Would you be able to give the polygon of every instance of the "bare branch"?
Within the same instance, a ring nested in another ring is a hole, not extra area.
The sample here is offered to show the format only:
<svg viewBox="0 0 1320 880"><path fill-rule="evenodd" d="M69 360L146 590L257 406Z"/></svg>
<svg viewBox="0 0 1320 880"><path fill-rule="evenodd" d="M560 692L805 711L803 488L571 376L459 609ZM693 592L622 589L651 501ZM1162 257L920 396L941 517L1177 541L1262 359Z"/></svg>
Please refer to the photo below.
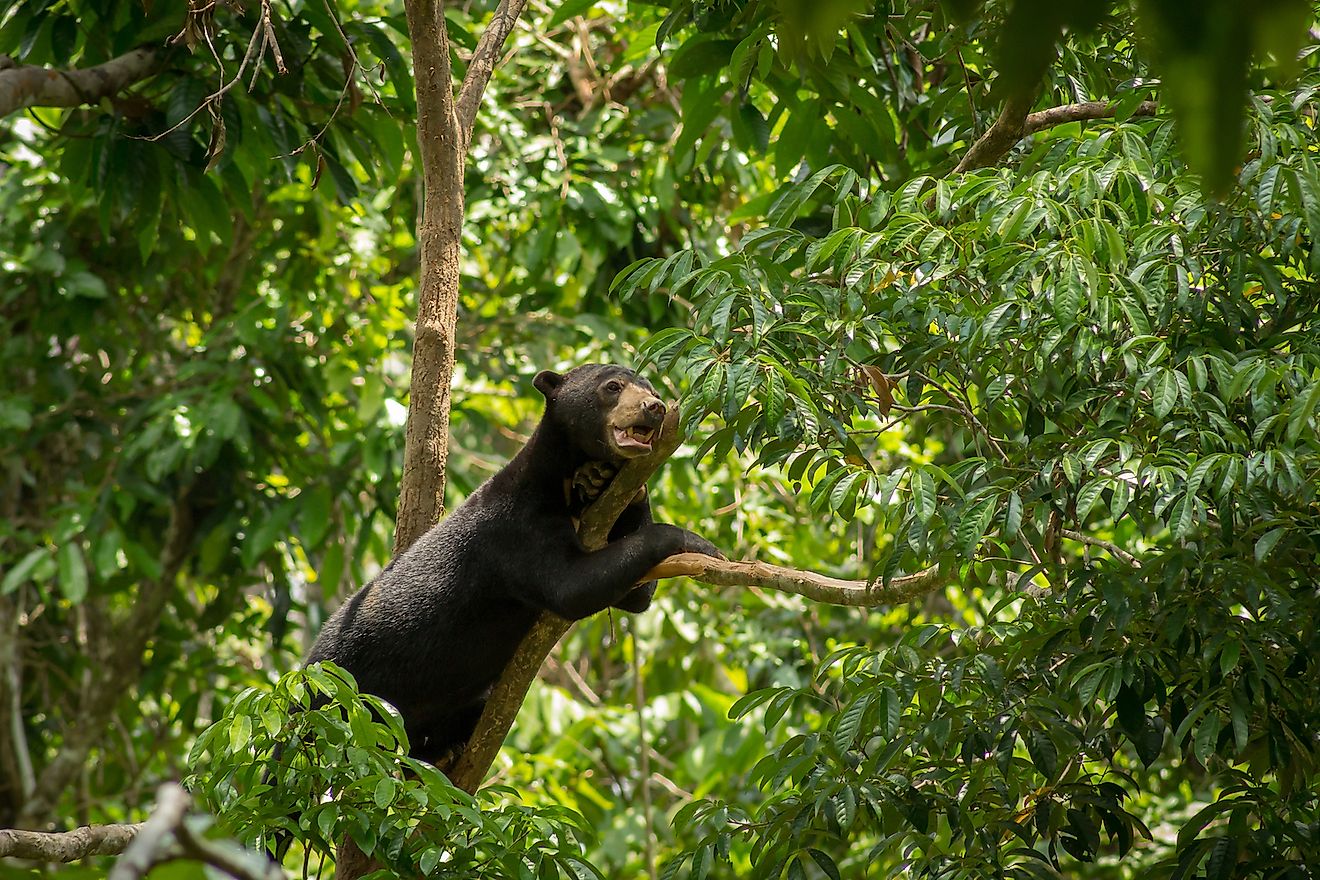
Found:
<svg viewBox="0 0 1320 880"><path fill-rule="evenodd" d="M0 118L17 110L32 106L74 107L95 103L155 74L161 66L165 53L154 49L138 48L99 65L85 69L57 70L38 66L14 64L8 56L0 56Z"/></svg>
<svg viewBox="0 0 1320 880"><path fill-rule="evenodd" d="M454 354L464 202L463 180L464 140L456 121L449 44L442 0L406 0L405 7L412 43L418 119L417 137L424 196L417 226L420 271L402 477L393 552L399 555L442 516Z"/></svg>
<svg viewBox="0 0 1320 880"><path fill-rule="evenodd" d="M813 572L793 569L756 561L728 561L694 553L684 553L670 557L646 574L647 579L683 576L714 586L754 586L802 596L820 602L844 606L867 607L903 602L932 591L948 583L952 578L934 566L911 575L894 578L886 585L876 581L838 579Z"/></svg>
<svg viewBox="0 0 1320 880"><path fill-rule="evenodd" d="M1088 545L1099 547L1107 551L1116 558L1133 567L1138 569L1142 567L1140 562L1135 556L1112 542L1071 530L1063 529L1060 534L1071 540Z"/></svg>
<svg viewBox="0 0 1320 880"><path fill-rule="evenodd" d="M84 826L72 831L53 833L0 828L0 858L8 857L53 863L64 863L98 855L114 855L122 852L139 832L144 823Z"/></svg>
<svg viewBox="0 0 1320 880"><path fill-rule="evenodd" d="M136 835L108 874L107 880L135 880L145 876L156 863L160 861L173 842L175 830L180 826L191 802L188 793L176 783L168 783L160 786L156 808L146 822L140 826Z"/></svg>
<svg viewBox="0 0 1320 880"><path fill-rule="evenodd" d="M1071 122L1112 118L1116 116L1118 106L1115 102L1093 101L1060 106L1028 114L1023 126L1023 135L1031 134L1050 127ZM1139 103L1130 115L1136 117L1153 116L1157 109L1157 104L1150 100Z"/></svg>
<svg viewBox="0 0 1320 880"><path fill-rule="evenodd" d="M192 805L191 797L179 784L171 782L160 786L156 808L145 823L86 826L69 832L51 833L0 829L0 858L11 857L53 863L73 862L89 856L122 854L108 874L107 880L139 880L159 863L182 857L209 864L240 880L285 880L284 870L261 853L247 851L232 841L206 839L191 827L188 813Z"/></svg>
<svg viewBox="0 0 1320 880"><path fill-rule="evenodd" d="M1031 95L1010 96L996 122L972 146L952 172L959 173L978 168L992 166L1002 159L1021 138L1054 126L1071 122L1112 118L1116 116L1118 108L1117 103L1102 101L1083 102L1059 106L1029 113L1030 106L1034 99ZM1144 101L1135 107L1131 116L1153 116L1157 109L1155 101Z"/></svg>
<svg viewBox="0 0 1320 880"><path fill-rule="evenodd" d="M502 52L504 44L526 6L527 0L501 0L490 22L483 32L474 51L461 87L457 103L457 119L465 144L470 140L478 110L486 87Z"/></svg>

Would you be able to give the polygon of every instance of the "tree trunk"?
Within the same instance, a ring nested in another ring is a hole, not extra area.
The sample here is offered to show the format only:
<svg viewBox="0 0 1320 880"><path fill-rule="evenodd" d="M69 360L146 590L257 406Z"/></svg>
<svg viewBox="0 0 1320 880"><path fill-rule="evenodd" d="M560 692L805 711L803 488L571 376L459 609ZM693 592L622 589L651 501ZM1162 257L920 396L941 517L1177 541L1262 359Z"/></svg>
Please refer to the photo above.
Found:
<svg viewBox="0 0 1320 880"><path fill-rule="evenodd" d="M394 544L394 553L399 554L442 517L448 434L464 206L463 166L466 141L457 120L449 55L449 43L442 5L438 0L408 0L405 5L412 40L418 114L418 154L421 168L423 204L417 231L420 273L402 479Z"/></svg>

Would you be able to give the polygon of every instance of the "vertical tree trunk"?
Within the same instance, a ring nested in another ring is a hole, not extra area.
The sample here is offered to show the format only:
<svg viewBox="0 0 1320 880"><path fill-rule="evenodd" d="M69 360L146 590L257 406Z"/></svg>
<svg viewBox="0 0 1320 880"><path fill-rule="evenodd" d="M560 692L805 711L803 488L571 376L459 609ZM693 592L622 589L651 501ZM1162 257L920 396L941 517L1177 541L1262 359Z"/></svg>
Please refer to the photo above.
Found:
<svg viewBox="0 0 1320 880"><path fill-rule="evenodd" d="M420 273L403 468L394 545L396 555L407 548L442 516L459 282L462 224L464 211L463 164L466 141L456 116L447 31L440 0L406 0L405 7L412 40L418 114L418 153L421 167L423 204L417 232Z"/></svg>
<svg viewBox="0 0 1320 880"><path fill-rule="evenodd" d="M506 40L525 7L527 0L502 0L474 50L459 95L455 95L443 0L404 0L411 40L418 115L417 148L422 184L422 203L417 232L420 272L402 478L393 548L397 556L442 517L446 471L460 273L461 237L465 206L463 183L466 154L480 101ZM345 837L339 848L336 871L339 880L354 880L381 867Z"/></svg>

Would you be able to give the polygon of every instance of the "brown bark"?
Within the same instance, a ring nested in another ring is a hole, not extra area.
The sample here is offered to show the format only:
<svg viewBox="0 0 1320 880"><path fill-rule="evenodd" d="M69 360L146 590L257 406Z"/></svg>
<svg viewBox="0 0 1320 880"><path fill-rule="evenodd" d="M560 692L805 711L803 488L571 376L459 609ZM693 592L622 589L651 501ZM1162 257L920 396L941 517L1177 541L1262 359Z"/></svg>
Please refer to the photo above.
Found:
<svg viewBox="0 0 1320 880"><path fill-rule="evenodd" d="M992 165L998 162L1022 138L1026 118L1035 99L1035 91L1010 94L995 122L971 147L952 172L959 173Z"/></svg>
<svg viewBox="0 0 1320 880"><path fill-rule="evenodd" d="M49 833L8 829L0 829L0 858L7 857L55 863L65 863L96 855L114 855L123 852L141 828L143 823L84 826L69 832Z"/></svg>
<svg viewBox="0 0 1320 880"><path fill-rule="evenodd" d="M1060 106L1030 113L1026 117L1023 128L1023 134L1031 134L1050 127L1071 122L1113 118L1117 112L1117 104L1098 100ZM1131 116L1135 117L1154 116L1158 105L1150 100L1139 103L1133 110Z"/></svg>
<svg viewBox="0 0 1320 880"><path fill-rule="evenodd" d="M647 579L683 576L714 586L753 586L798 595L823 603L860 607L870 607L907 601L949 583L950 577L934 567L910 575L893 578L888 584L863 580L845 580L756 561L727 561L693 553L674 555L647 573Z"/></svg>
<svg viewBox="0 0 1320 880"><path fill-rule="evenodd" d="M0 118L23 108L36 106L71 107L92 104L156 73L161 65L164 53L153 49L142 48L133 50L94 67L78 70L57 70L36 66L15 64L8 56L0 56Z"/></svg>
<svg viewBox="0 0 1320 880"><path fill-rule="evenodd" d="M1030 94L1022 94L1009 97L995 122L969 149L952 173L959 173L996 164L1025 136L1054 126L1071 122L1112 118L1117 114L1117 104L1098 100L1059 106L1035 112L1028 112L1035 98ZM1158 106L1152 101L1144 101L1133 110L1132 116L1153 116Z"/></svg>
<svg viewBox="0 0 1320 880"><path fill-rule="evenodd" d="M407 0L405 7L412 44L418 115L418 148L423 184L423 204L417 232L421 269L402 477L394 546L395 554L402 552L442 516L459 279L461 235L464 208L463 171L465 142L455 111L447 29L441 0Z"/></svg>

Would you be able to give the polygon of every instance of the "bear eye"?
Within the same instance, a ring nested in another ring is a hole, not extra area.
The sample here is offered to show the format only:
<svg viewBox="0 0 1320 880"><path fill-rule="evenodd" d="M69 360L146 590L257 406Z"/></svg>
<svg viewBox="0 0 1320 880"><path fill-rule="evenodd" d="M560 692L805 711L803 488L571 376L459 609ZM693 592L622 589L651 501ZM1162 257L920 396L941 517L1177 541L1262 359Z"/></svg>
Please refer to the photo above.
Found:
<svg viewBox="0 0 1320 880"><path fill-rule="evenodd" d="M606 384L605 389L612 394L619 394L623 389L623 384L617 380L611 380Z"/></svg>

